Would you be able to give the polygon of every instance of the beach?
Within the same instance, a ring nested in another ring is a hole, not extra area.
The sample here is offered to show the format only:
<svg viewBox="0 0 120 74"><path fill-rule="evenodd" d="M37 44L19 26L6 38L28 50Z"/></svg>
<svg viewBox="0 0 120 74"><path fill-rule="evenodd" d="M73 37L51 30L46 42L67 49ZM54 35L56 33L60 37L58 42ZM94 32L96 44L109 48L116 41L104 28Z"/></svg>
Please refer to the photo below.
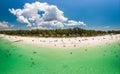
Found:
<svg viewBox="0 0 120 74"><path fill-rule="evenodd" d="M0 0L0 56L0 74L120 74L120 0L65 0L60 0L62 1L56 0L11 0L13 1Z"/></svg>
<svg viewBox="0 0 120 74"><path fill-rule="evenodd" d="M106 36L101 36L102 42L101 40L99 41L103 44L98 44L98 40L97 42L92 39L93 37L87 38L93 40L89 40L94 42L90 42L95 44L86 45L78 47L79 46L73 47L73 45L69 48L67 47L71 45L69 45L65 47L62 46L64 45L60 45L60 47L54 46L51 41L51 43L53 46L54 47L49 46L45 46L43 43L43 47L41 44L35 44L37 43L30 41L33 39L37 39L39 38L21 37L17 36L18 39L16 39L16 36L10 36L12 39L9 40L8 36L4 35L4 37L0 38L0 74L120 74L120 42L118 39L114 38L112 40L108 40L104 38L104 41L102 38ZM28 42L27 41L23 41L24 38L27 38ZM114 37L118 37L120 35L114 35ZM71 40L77 38L70 38ZM63 38L61 39L65 40L68 38L64 39ZM99 37L95 38L95 36L94 39L96 39ZM45 39L48 40L49 38ZM55 38L54 38L52 39L57 39ZM42 39L44 40L43 37ZM108 35L107 37L109 37Z"/></svg>
<svg viewBox="0 0 120 74"><path fill-rule="evenodd" d="M64 38L51 38L47 37L49 38L42 37L44 38L32 37L27 37L17 36L5 35L1 34L0 37L11 41L14 42L21 42L25 43L34 44L40 46L46 47L47 45L47 47L62 48L69 48L82 47L91 46L104 44L117 41L120 41L120 34L112 35L97 36L93 37L78 37Z"/></svg>

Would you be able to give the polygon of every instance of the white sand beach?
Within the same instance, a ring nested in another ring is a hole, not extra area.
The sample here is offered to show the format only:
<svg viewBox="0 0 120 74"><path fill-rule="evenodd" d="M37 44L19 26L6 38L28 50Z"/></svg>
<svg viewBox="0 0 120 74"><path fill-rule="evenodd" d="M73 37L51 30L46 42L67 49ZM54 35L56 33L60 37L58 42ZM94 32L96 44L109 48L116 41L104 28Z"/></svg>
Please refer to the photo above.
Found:
<svg viewBox="0 0 120 74"><path fill-rule="evenodd" d="M26 37L16 36L6 35L0 34L0 38L8 39L9 40L15 42L21 42L33 44L45 47L47 46L48 47L64 48L70 48L75 47L73 48L78 47L84 47L88 46L97 45L103 44L115 41L120 41L120 34L112 35L99 36L93 37L78 37L64 38L42 38L30 37Z"/></svg>

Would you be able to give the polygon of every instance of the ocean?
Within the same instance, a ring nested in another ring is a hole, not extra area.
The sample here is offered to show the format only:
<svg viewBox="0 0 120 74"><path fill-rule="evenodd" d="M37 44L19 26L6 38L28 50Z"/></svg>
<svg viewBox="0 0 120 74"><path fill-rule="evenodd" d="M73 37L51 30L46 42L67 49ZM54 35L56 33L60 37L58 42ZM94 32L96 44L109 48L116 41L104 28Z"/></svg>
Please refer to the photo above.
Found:
<svg viewBox="0 0 120 74"><path fill-rule="evenodd" d="M0 39L0 74L120 74L120 41L98 45L94 46L90 46L75 48L66 48L64 49L60 48L56 48L44 47L36 45L29 44L20 42L11 42L7 40L3 39Z"/></svg>

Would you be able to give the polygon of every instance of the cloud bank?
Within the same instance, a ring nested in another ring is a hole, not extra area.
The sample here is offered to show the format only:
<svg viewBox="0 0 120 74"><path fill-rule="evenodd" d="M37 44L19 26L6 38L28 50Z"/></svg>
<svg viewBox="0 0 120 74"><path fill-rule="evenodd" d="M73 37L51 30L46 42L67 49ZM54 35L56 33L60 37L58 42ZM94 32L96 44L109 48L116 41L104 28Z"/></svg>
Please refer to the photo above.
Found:
<svg viewBox="0 0 120 74"><path fill-rule="evenodd" d="M9 9L10 12L17 17L17 21L21 23L23 23L30 27L37 27L39 28L47 26L50 27L63 28L65 26L71 26L86 25L85 23L80 21L70 20L66 17L64 16L64 12L59 9L58 8L58 7L54 5L50 5L47 3L36 2L32 3L26 3L23 8L24 9L13 9L15 8Z"/></svg>
<svg viewBox="0 0 120 74"><path fill-rule="evenodd" d="M0 22L0 29L8 29L9 28L8 23L9 22L7 22L3 21L5 22Z"/></svg>
<svg viewBox="0 0 120 74"><path fill-rule="evenodd" d="M12 24L7 23L9 22L4 21L2 22L0 22L0 30L10 30L15 26Z"/></svg>

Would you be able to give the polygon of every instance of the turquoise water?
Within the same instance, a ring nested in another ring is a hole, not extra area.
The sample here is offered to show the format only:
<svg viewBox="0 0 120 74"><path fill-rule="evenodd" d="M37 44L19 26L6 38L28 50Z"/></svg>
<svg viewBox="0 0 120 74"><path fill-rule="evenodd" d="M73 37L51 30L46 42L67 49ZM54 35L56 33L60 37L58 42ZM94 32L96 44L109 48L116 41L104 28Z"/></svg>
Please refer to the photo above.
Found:
<svg viewBox="0 0 120 74"><path fill-rule="evenodd" d="M2 39L0 39L0 74L120 74L120 42L118 41L119 42L108 43L103 45L84 47L77 48L65 49L50 48L37 46L28 44L24 44L19 42L12 42Z"/></svg>

